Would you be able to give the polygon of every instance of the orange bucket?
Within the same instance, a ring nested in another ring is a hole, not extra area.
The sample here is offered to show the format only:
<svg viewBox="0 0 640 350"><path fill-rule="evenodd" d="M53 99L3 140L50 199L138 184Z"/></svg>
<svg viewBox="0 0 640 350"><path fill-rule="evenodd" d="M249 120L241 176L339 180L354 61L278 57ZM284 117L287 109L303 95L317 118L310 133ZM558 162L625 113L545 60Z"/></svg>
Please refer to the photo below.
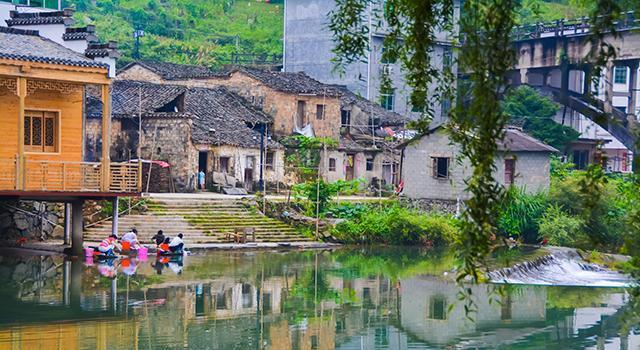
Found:
<svg viewBox="0 0 640 350"><path fill-rule="evenodd" d="M123 250L127 251L131 249L131 242L127 241L123 241L122 244L122 250Z"/></svg>

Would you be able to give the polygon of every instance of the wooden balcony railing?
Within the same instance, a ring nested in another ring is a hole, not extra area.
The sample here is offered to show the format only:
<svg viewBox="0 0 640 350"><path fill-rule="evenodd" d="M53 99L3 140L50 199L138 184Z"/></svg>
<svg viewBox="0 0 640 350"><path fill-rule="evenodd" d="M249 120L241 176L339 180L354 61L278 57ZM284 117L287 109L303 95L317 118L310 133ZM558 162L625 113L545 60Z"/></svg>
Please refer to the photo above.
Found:
<svg viewBox="0 0 640 350"><path fill-rule="evenodd" d="M103 174L102 169L102 164L98 162L67 162L26 160L24 168L23 180L24 188L17 188L18 163L16 159L0 159L0 191L27 191L50 192L102 192L101 187ZM117 193L134 193L139 192L140 186L139 168L137 163L110 163L109 186L108 192Z"/></svg>

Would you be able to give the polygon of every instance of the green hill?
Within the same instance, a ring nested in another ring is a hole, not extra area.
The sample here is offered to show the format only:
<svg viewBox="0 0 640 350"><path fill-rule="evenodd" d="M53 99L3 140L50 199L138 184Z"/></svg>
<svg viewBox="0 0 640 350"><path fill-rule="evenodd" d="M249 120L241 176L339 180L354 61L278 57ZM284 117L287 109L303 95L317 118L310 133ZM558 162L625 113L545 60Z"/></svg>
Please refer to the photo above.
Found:
<svg viewBox="0 0 640 350"><path fill-rule="evenodd" d="M518 11L518 22L521 24L528 24L542 22L548 22L560 19L575 19L583 16L587 16L593 5L593 1L587 0L523 0L521 8Z"/></svg>
<svg viewBox="0 0 640 350"><path fill-rule="evenodd" d="M67 0L64 5L77 8L75 17L79 25L88 24L95 24L101 40L117 40L124 57L119 60L119 65L125 64L133 59L134 47L134 39L132 35L134 29L143 29L146 35L141 39L140 56L145 59L161 60L179 63L200 64L214 66L229 63L232 53L248 53L258 55L282 55L283 17L283 1L259 2L252 0Z"/></svg>

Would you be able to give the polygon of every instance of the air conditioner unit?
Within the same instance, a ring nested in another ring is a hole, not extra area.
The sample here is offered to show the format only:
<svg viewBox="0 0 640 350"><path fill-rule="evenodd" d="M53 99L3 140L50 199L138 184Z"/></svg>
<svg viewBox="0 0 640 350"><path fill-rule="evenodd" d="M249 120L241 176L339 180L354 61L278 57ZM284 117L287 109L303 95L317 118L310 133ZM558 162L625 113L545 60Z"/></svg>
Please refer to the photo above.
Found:
<svg viewBox="0 0 640 350"><path fill-rule="evenodd" d="M381 69L381 74L387 75L388 76L392 76L394 71L393 68L393 66L387 65L383 65Z"/></svg>

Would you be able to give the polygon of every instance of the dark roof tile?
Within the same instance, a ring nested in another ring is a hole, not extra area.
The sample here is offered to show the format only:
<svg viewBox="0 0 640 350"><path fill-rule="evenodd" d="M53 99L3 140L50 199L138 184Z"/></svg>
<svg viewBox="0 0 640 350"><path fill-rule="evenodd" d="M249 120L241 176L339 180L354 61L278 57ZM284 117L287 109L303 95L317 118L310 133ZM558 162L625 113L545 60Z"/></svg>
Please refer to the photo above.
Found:
<svg viewBox="0 0 640 350"><path fill-rule="evenodd" d="M17 30L12 28L0 27L0 58L24 61L58 64L72 66L90 67L109 68L106 64L94 61L78 53L48 39L39 36L37 31L31 31Z"/></svg>
<svg viewBox="0 0 640 350"><path fill-rule="evenodd" d="M175 80L199 78L204 78L218 75L217 73L211 69L203 66L193 65L176 64L167 62L155 61L137 61L130 63L121 69L122 72L135 65L139 65L155 73L166 80Z"/></svg>
<svg viewBox="0 0 640 350"><path fill-rule="evenodd" d="M498 150L505 152L550 152L555 153L559 151L554 148L516 128L507 128L505 132L505 136L503 141L498 142Z"/></svg>
<svg viewBox="0 0 640 350"><path fill-rule="evenodd" d="M267 86L275 90L287 93L302 94L325 95L335 97L341 96L342 90L334 85L324 84L310 77L302 72L293 73L291 72L280 72L248 67L231 67L226 73L227 77L236 72L241 72L261 82Z"/></svg>
<svg viewBox="0 0 640 350"><path fill-rule="evenodd" d="M10 19L5 21L8 26L35 25L62 24L69 26L74 24L75 22L72 17L74 12L72 9L66 9L62 11L34 12L26 12L10 11Z"/></svg>

